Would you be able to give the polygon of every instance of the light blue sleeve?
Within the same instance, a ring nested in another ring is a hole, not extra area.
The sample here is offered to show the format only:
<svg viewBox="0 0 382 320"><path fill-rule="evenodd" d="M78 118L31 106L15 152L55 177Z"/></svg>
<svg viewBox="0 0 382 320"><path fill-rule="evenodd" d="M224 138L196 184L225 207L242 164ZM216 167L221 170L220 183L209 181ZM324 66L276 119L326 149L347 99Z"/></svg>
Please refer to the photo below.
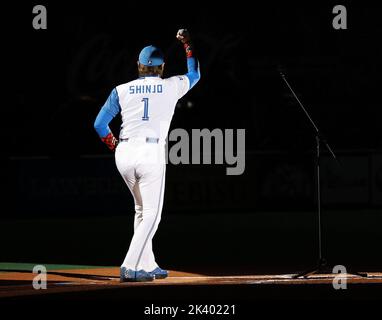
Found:
<svg viewBox="0 0 382 320"><path fill-rule="evenodd" d="M121 107L120 107L118 94L116 89L113 89L107 100L103 106L98 114L94 123L94 127L99 136L102 138L108 135L111 131L109 127L109 124L116 115L121 111Z"/></svg>
<svg viewBox="0 0 382 320"><path fill-rule="evenodd" d="M187 64L188 72L186 75L189 80L190 84L190 86L189 90L199 81L200 77L201 77L200 72L199 62L193 57L189 57L188 59L187 57Z"/></svg>

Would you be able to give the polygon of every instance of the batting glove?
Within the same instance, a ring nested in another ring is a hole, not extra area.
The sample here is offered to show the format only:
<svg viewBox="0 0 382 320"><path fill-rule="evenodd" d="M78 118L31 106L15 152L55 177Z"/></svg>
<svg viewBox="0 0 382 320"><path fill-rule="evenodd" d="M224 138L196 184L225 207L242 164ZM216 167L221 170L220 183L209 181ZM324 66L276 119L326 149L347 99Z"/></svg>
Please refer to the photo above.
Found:
<svg viewBox="0 0 382 320"><path fill-rule="evenodd" d="M179 29L176 36L177 39L182 42L186 53L187 58L189 58L193 56L193 50L191 42L190 35L187 29Z"/></svg>
<svg viewBox="0 0 382 320"><path fill-rule="evenodd" d="M116 148L118 144L118 141L114 136L112 132L111 131L108 135L100 139L107 145L107 146L111 151L115 151Z"/></svg>

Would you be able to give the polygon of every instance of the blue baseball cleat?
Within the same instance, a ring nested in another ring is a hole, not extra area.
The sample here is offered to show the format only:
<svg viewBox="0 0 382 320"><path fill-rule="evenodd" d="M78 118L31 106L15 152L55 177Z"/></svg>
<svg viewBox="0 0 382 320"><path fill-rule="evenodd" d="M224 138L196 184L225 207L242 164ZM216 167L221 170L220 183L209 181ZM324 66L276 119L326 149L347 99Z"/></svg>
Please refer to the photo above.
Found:
<svg viewBox="0 0 382 320"><path fill-rule="evenodd" d="M153 276L154 276L155 279L163 279L168 277L168 271L164 270L159 267L158 267L153 270L154 271L148 272Z"/></svg>
<svg viewBox="0 0 382 320"><path fill-rule="evenodd" d="M123 266L120 270L120 282L138 282L153 281L155 277L150 273L143 270L140 270L136 271L131 269L127 269Z"/></svg>

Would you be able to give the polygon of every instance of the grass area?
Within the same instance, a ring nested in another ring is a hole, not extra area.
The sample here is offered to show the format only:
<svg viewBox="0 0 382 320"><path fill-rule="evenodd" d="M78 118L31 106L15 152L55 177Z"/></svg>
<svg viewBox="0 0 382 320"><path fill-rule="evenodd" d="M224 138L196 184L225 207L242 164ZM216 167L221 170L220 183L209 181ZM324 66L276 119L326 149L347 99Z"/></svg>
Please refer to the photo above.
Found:
<svg viewBox="0 0 382 320"><path fill-rule="evenodd" d="M0 262L0 270L3 271L10 271L8 270L16 271L14 270L21 271L31 271L32 273L33 268L37 265L44 265L48 272L49 271L59 270L80 269L84 269L105 268L111 268L114 266L100 266L78 265L73 265L57 264L53 264L31 263L24 263L4 262Z"/></svg>

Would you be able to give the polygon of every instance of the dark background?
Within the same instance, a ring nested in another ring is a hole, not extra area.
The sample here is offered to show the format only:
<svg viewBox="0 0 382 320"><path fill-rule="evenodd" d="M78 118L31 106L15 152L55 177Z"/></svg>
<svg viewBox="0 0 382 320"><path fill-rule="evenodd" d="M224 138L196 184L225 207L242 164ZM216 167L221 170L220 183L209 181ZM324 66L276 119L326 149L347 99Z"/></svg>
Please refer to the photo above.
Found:
<svg viewBox="0 0 382 320"><path fill-rule="evenodd" d="M136 78L136 60L141 48L153 43L163 48L166 58L165 77L186 72L186 62L182 48L175 38L176 31L183 26L190 30L201 66L202 80L178 104L171 128L246 129L246 172L240 176L226 176L224 165L178 166L168 165L165 204L162 221L154 243L159 261L164 267L216 266L221 267L293 270L314 263L316 256L316 216L314 162L315 138L309 122L281 79L278 69L282 67L290 83L327 138L341 162L340 167L324 152L322 169L323 195L324 251L331 262L378 269L382 265L380 252L382 217L382 144L380 86L382 24L377 7L370 4L355 5L347 2L323 4L319 1L307 4L288 2L281 4L203 4L191 3L167 4L104 2L99 4L52 1L8 6L3 21L3 88L2 137L6 144L4 148L3 193L1 257L2 261L80 263L85 264L118 265L122 260L132 235L132 199L115 167L113 157L93 130L94 119L113 87ZM48 30L32 29L32 7L37 4L46 5L48 13ZM332 9L335 4L344 4L348 12L348 30L334 30ZM111 125L117 136L120 121L117 117Z"/></svg>

